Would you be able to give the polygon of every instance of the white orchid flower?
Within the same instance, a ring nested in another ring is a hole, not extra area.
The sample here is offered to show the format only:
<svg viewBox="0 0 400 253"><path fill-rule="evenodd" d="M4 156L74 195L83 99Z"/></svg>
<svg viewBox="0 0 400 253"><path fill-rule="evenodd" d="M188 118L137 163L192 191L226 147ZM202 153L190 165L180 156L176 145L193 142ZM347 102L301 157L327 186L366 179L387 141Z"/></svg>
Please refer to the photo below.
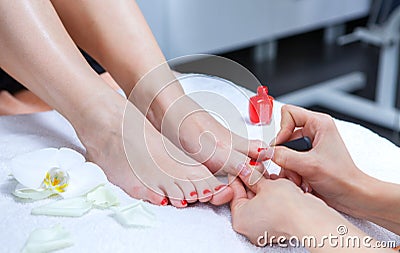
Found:
<svg viewBox="0 0 400 253"><path fill-rule="evenodd" d="M12 174L19 183L16 188L14 194L19 197L33 199L42 199L54 194L58 194L65 198L70 198L84 195L97 187L106 183L107 179L100 167L95 164L90 162L86 162L84 157L79 153L71 149L65 148L58 149L54 148L46 148L17 156L11 160Z"/></svg>

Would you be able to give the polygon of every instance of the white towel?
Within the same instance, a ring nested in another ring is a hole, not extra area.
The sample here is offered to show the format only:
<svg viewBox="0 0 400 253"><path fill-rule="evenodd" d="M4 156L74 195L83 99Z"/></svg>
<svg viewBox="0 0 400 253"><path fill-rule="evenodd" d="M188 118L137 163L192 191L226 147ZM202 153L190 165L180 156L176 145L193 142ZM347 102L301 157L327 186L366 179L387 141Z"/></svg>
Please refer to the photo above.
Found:
<svg viewBox="0 0 400 253"><path fill-rule="evenodd" d="M50 200L23 203L16 201L12 194L16 183L8 176L10 172L8 160L16 155L42 148L51 147L69 147L83 153L83 148L70 124L60 115L54 111L29 115L11 116L0 117L0 234L1 252L16 252L21 250L31 231L37 228L50 227L56 224L60 224L72 234L75 245L60 252L233 252L308 252L304 249L298 248L259 248L252 245L244 237L237 234L232 230L230 212L228 206L217 207L207 204L196 204L184 209L177 209L171 206L163 207L148 205L158 218L158 227L146 229L125 228L113 219L110 210L94 210L80 218L62 218L42 216L34 216L30 214L31 209L45 203ZM358 125L336 120L340 132L356 164L367 173L380 179L398 183L400 179L400 149L391 143L368 130ZM223 80L198 76L182 81L186 92L205 90L225 96L235 104L243 117L247 114L247 101L245 95L236 95L232 90L232 86L227 87ZM386 241L393 240L400 241L400 237L372 223L345 216L351 221L367 233L377 239ZM118 196L122 205L128 204L134 201L120 189L110 184L110 186ZM279 126L281 103L275 103L274 113L276 122ZM249 136L258 137L260 132L255 126L249 126ZM249 91L244 92L251 95Z"/></svg>

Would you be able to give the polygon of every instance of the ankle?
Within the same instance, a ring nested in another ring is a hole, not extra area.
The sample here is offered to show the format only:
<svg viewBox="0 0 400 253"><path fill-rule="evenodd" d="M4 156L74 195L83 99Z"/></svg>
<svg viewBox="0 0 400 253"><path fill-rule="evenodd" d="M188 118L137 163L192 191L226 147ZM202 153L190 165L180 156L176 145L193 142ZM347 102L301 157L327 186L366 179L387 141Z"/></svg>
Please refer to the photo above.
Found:
<svg viewBox="0 0 400 253"><path fill-rule="evenodd" d="M71 123L73 124L79 138L87 150L95 150L105 145L110 137L122 134L122 127L126 102L125 99L116 93L107 95L107 99L102 99L94 100L87 104L87 105Z"/></svg>
<svg viewBox="0 0 400 253"><path fill-rule="evenodd" d="M154 69L137 82L132 92L129 97L130 101L156 126L160 123L157 119L162 119L169 107L184 94L184 92L179 82L167 64L162 64Z"/></svg>

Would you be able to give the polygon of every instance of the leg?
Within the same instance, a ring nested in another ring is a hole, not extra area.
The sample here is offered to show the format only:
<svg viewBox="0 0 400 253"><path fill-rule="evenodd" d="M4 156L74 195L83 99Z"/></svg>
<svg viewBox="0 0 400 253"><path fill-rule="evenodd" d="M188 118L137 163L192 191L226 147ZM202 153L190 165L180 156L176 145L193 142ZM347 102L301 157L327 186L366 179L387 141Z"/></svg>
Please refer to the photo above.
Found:
<svg viewBox="0 0 400 253"><path fill-rule="evenodd" d="M138 80L155 67L165 62L165 58L159 48L138 7L134 1L129 0L119 1L118 4L107 0L97 1L79 1L69 2L58 0L52 0L62 20L74 40L104 66L128 95L131 92ZM220 170L222 165L228 160L227 170L249 160L258 156L257 148L264 145L261 141L249 141L231 133L217 122L207 113L199 113L185 119L185 123L180 129L178 124L185 116L201 108L189 98L179 105L172 103L184 94L178 81L172 81L175 79L168 66L159 68L160 72L155 74L143 85L137 86L131 96L133 103L144 113L148 110L146 105L151 104L150 112L146 115L156 128L160 130L163 118L167 122L165 134L175 145L180 146L191 154L196 154L191 157L199 161L207 161L203 163L213 172ZM217 149L214 155L209 159L210 150L206 150L197 154L197 152L201 147L199 141L202 133L210 131L218 138L204 139L203 147L209 147ZM151 100L162 90L153 103ZM172 80L171 86L163 87ZM206 127L202 122L210 122ZM165 114L167 110L174 113Z"/></svg>
<svg viewBox="0 0 400 253"><path fill-rule="evenodd" d="M13 95L6 91L0 91L0 116L7 115L27 114L48 111L52 109L49 105L42 100L29 90L22 90L17 92ZM100 74L100 77L111 87L116 91L119 92L120 88L118 85L107 72Z"/></svg>
<svg viewBox="0 0 400 253"><path fill-rule="evenodd" d="M198 166L196 172L187 176L189 169L182 165L178 164L166 154L155 149L161 145L161 135L150 123L145 120L139 110L115 92L90 68L65 30L54 9L50 2L43 0L36 1L0 1L0 51L2 55L0 59L0 66L15 78L25 85L47 103L65 116L73 125L80 139L86 148L88 157L102 167L110 181L118 185L132 196L150 201L156 204L165 203L164 196L168 196L174 205L180 207L187 206L182 200L186 198L190 201L196 201L197 197L189 196L192 191L208 187L209 182L214 184L216 179L193 181L207 177L211 174L204 166ZM127 141L131 149L135 150L134 174L125 156L122 140L122 122L126 104L129 110L129 125L132 129L132 136ZM147 144L142 140L145 132L151 154L142 148ZM214 200L220 203L226 200L229 196L222 194ZM159 163L166 167L160 168L173 176L167 176L159 172ZM151 188L145 187L140 180L144 178Z"/></svg>
<svg viewBox="0 0 400 253"><path fill-rule="evenodd" d="M7 115L26 114L45 111L51 110L51 108L44 102L36 96L31 92L27 90L23 90L13 95L6 91L0 91L0 116Z"/></svg>

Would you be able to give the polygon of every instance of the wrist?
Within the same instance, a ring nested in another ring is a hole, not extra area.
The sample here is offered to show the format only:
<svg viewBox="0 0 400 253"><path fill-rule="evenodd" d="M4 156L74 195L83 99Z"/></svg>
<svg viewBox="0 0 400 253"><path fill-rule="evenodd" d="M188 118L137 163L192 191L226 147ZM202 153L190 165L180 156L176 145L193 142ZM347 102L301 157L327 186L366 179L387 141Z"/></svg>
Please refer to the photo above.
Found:
<svg viewBox="0 0 400 253"><path fill-rule="evenodd" d="M350 243L349 238L358 238L361 240L368 236L347 220L335 210L327 205L322 200L310 195L314 200L308 202L308 207L299 214L298 220L295 224L291 236L296 238L307 248L312 252L325 252L329 251L352 252L356 251L365 252L369 247L368 245L360 243L359 247ZM339 244L340 238L344 238L341 245ZM373 244L372 238L368 243Z"/></svg>
<svg viewBox="0 0 400 253"><path fill-rule="evenodd" d="M400 206L399 202L400 196L399 186L391 183L384 182L375 178L366 175L367 178L364 182L365 185L363 187L359 187L359 193L360 195L355 202L356 205L353 206L354 210L352 213L353 216L371 221L384 226L384 228L386 224L399 224Z"/></svg>
<svg viewBox="0 0 400 253"><path fill-rule="evenodd" d="M357 175L357 177L352 177L355 179L348 191L350 193L346 197L347 199L339 204L335 205L335 209L339 210L352 216L358 218L368 220L386 228L396 233L400 233L400 222L398 217L400 217L400 202L398 201L400 198L400 186L396 184L381 181L362 172L361 175Z"/></svg>
<svg viewBox="0 0 400 253"><path fill-rule="evenodd" d="M301 236L315 234L319 228L323 225L323 227L327 227L327 221L326 217L328 217L331 215L336 215L337 213L324 202L320 199L308 193L304 195L303 200L296 205L297 209L294 213L297 215L293 216L292 217L291 223L292 225L290 229L287 233L292 236L303 237Z"/></svg>
<svg viewBox="0 0 400 253"><path fill-rule="evenodd" d="M372 177L362 172L352 178L352 180L348 180L349 184L348 190L348 194L344 198L335 208L341 211L354 217L359 218L366 219L377 211L383 207L381 206L376 206L374 203L381 194L381 182L375 178Z"/></svg>

